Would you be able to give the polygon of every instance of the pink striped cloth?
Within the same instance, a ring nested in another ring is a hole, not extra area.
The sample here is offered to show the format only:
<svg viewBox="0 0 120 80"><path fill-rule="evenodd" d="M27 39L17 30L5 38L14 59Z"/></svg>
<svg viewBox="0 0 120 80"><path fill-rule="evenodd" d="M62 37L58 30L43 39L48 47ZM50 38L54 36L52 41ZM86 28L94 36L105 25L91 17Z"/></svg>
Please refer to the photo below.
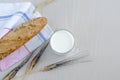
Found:
<svg viewBox="0 0 120 80"><path fill-rule="evenodd" d="M39 17L41 16L39 12L35 12L34 14L34 9L35 9L32 3L28 2L24 2L26 3L0 3L0 12L3 12L1 13L0 14L0 38L4 36L6 34L12 29L16 27L18 27L16 26L32 18ZM49 25L46 25L39 34L34 37L24 45L6 57L4 59L0 60L0 70L3 71L7 69L25 57L31 52L41 45L41 44L51 36L53 32ZM14 11L14 15L13 13ZM3 8L5 9L2 9Z"/></svg>
<svg viewBox="0 0 120 80"><path fill-rule="evenodd" d="M2 71L7 69L14 64L19 61L30 53L25 47L26 46L22 46L22 47L15 51L13 53L1 60L0 61L0 68ZM22 53L22 54L21 55L21 53ZM19 55L19 56L18 57L18 55Z"/></svg>

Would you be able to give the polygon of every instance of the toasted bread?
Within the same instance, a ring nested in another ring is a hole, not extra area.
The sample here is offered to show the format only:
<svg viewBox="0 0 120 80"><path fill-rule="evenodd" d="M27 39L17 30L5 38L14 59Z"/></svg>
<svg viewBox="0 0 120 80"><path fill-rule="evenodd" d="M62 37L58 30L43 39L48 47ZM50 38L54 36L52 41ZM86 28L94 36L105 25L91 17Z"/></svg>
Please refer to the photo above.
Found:
<svg viewBox="0 0 120 80"><path fill-rule="evenodd" d="M12 53L14 51L22 46L28 41L40 32L44 27L47 23L47 19L43 17L38 17L40 18L36 18L27 22L24 23L18 27L14 29L7 34L1 39L0 40L0 59L1 59Z"/></svg>

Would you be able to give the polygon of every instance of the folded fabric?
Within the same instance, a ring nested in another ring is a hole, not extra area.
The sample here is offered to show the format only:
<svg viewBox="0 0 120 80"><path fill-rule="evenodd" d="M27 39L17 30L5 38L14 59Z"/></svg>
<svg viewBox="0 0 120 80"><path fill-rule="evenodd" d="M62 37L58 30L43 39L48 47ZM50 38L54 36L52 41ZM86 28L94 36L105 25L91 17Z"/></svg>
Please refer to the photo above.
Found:
<svg viewBox="0 0 120 80"><path fill-rule="evenodd" d="M34 14L34 10L35 8L32 3L28 2L24 3L0 3L0 38L1 38L11 30L19 25L24 22L31 19L36 17L40 17L41 16L39 12L35 12ZM39 46L52 35L53 31L52 30L49 26L50 25L46 25L39 34L34 37L24 45L12 53L8 56L1 60L0 61L0 70L2 71L7 69L14 64L22 59L26 56L31 52L37 48Z"/></svg>
<svg viewBox="0 0 120 80"><path fill-rule="evenodd" d="M12 29L24 22L26 22L24 21L30 19L30 18L32 15L35 8L30 2L25 2L27 3L0 3L0 38L1 38Z"/></svg>

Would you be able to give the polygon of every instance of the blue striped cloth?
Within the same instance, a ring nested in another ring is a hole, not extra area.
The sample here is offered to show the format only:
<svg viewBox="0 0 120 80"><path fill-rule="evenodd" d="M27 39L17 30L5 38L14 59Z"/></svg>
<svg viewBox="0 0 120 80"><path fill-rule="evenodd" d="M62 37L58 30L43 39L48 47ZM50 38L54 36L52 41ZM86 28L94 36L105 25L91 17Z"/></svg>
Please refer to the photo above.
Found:
<svg viewBox="0 0 120 80"><path fill-rule="evenodd" d="M39 17L42 15L38 12L33 13L35 9L34 5L32 3L28 2L24 3L0 3L0 38L1 38L10 31L15 28L22 23L29 20L33 18ZM42 31L34 37L24 45L6 57L4 59L0 60L0 70L2 70L2 71L7 69L11 66L19 61L29 54L31 52L41 45L41 44L51 36L53 32L49 25L46 25Z"/></svg>

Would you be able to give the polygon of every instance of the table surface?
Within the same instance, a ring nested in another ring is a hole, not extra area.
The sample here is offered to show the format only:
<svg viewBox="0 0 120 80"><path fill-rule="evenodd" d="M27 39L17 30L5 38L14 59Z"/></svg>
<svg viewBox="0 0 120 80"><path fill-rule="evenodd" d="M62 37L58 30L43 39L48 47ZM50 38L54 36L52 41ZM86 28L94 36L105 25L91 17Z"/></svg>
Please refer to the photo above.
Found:
<svg viewBox="0 0 120 80"><path fill-rule="evenodd" d="M85 49L89 50L90 54L90 58L92 61L90 62L78 63L62 66L56 69L46 72L36 72L32 74L26 76L26 80L76 80L120 80L120 62L119 64L120 56L120 36L119 38L120 30L120 4L119 6L120 1L118 0L55 0L54 2L50 4L45 7L40 11L42 15L48 18L48 22L51 27L55 30L62 29L67 29L71 31L74 35L76 42L76 46L80 48L81 49ZM0 80L2 79L4 75L12 69L15 65L10 68L10 69L3 72L0 72ZM27 1L31 1L34 5L38 5L39 3L43 1L44 0L25 0ZM24 0L0 0L0 2L18 2L18 1L22 2ZM41 60L41 63L37 64L37 65L34 71L38 69L39 69L39 65L45 62L45 59L49 61L49 56L47 59L47 57L43 60ZM16 76L18 76L23 73L27 66L26 64L19 72ZM21 80L21 78L20 77L15 80ZM54 54L49 54L52 55Z"/></svg>

